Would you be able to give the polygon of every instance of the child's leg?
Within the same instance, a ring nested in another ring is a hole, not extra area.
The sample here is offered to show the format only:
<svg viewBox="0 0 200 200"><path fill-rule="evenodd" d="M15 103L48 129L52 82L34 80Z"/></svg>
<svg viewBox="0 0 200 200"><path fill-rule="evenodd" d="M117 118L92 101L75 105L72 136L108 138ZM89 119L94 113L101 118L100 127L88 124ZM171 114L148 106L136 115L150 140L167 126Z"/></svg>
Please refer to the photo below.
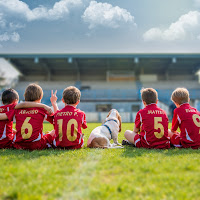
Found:
<svg viewBox="0 0 200 200"><path fill-rule="evenodd" d="M172 137L175 133L173 132L169 129L168 130L168 135L171 139Z"/></svg>
<svg viewBox="0 0 200 200"><path fill-rule="evenodd" d="M55 134L55 130L53 130L47 133L49 134L53 137Z"/></svg>
<svg viewBox="0 0 200 200"><path fill-rule="evenodd" d="M181 142L180 133L176 132L172 132L169 128L168 131L168 136L170 137L170 141L173 146L176 147L181 148L182 146Z"/></svg>
<svg viewBox="0 0 200 200"><path fill-rule="evenodd" d="M41 145L41 149L47 148L51 147L53 143L53 139L55 134L55 130L53 130L49 132L45 134L44 133L42 140L44 140L40 143L43 143Z"/></svg>
<svg viewBox="0 0 200 200"><path fill-rule="evenodd" d="M138 133L133 132L135 131L126 130L124 134L125 138L130 142L133 144L135 144L135 143L134 139L137 134Z"/></svg>

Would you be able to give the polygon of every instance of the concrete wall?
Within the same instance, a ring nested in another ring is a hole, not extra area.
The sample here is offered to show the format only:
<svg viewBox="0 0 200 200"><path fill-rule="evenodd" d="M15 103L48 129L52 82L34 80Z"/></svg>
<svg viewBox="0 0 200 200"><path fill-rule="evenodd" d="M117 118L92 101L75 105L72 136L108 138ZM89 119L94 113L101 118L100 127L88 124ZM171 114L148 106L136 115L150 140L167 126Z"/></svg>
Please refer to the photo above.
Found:
<svg viewBox="0 0 200 200"><path fill-rule="evenodd" d="M112 102L106 101L108 102L80 102L80 105L79 103L78 108L84 111L84 110L88 112L96 112L96 105L99 104L99 105L102 104L111 104L111 108L116 109L120 112L132 112L132 107L133 105L137 105L140 106L141 104L140 100L139 102Z"/></svg>

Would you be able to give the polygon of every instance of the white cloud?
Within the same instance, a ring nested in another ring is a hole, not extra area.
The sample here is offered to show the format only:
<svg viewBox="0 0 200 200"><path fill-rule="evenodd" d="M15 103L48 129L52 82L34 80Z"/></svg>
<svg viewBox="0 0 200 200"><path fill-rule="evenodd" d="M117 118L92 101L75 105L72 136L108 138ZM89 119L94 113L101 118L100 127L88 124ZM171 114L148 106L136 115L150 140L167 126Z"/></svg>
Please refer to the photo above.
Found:
<svg viewBox="0 0 200 200"><path fill-rule="evenodd" d="M3 28L6 26L6 20L4 18L3 13L0 13L0 27Z"/></svg>
<svg viewBox="0 0 200 200"><path fill-rule="evenodd" d="M20 29L25 27L26 26L19 23L16 23L16 24L12 22L9 23L9 28L12 30Z"/></svg>
<svg viewBox="0 0 200 200"><path fill-rule="evenodd" d="M117 28L122 24L126 23L130 23L134 25L135 26L136 25L134 22L134 17L125 9L123 9L119 7L118 6L114 7L110 4L106 3L98 3L95 1L91 1L89 6L86 9L83 15L82 16L83 21L89 24L89 29L92 29L98 26L103 26L113 28Z"/></svg>
<svg viewBox="0 0 200 200"><path fill-rule="evenodd" d="M52 8L48 8L44 6L39 6L33 9L30 9L28 5L24 2L20 0L0 0L0 42L12 41L13 42L19 42L20 40L20 35L15 31L18 29L24 28L26 24L22 24L19 20L20 18L25 20L29 22L30 21L38 20L42 19L49 20L55 20L59 19L64 18L64 16L69 14L71 9L78 6L82 5L82 0L61 0L55 3ZM13 20L12 21L9 19L13 18Z"/></svg>
<svg viewBox="0 0 200 200"><path fill-rule="evenodd" d="M158 40L171 41L184 40L189 38L192 39L197 38L197 34L198 36L200 32L200 12L196 11L190 11L190 12L186 14L181 16L177 21L173 23L166 29L162 29L157 27L149 29L148 31L143 34L143 39L146 41L153 41Z"/></svg>
<svg viewBox="0 0 200 200"><path fill-rule="evenodd" d="M0 41L3 42L10 41L8 40L15 42L19 42L20 39L20 35L16 32L14 32L10 34L6 32L6 33L0 35Z"/></svg>
<svg viewBox="0 0 200 200"><path fill-rule="evenodd" d="M9 37L8 33L3 33L5 34L0 35L0 41L8 41L10 39L10 35Z"/></svg>
<svg viewBox="0 0 200 200"><path fill-rule="evenodd" d="M19 42L20 38L20 36L17 32L13 32L10 36L10 39L14 42Z"/></svg>
<svg viewBox="0 0 200 200"><path fill-rule="evenodd" d="M64 15L69 14L69 10L70 8L78 6L82 4L82 0L60 0L60 1L55 3L53 7L54 8L49 9L43 6L40 6L35 8L31 10L28 5L24 2L19 0L1 0L0 3L0 8L6 9L10 12L14 14L18 14L24 17L27 21L31 21L40 19L55 20L62 18Z"/></svg>

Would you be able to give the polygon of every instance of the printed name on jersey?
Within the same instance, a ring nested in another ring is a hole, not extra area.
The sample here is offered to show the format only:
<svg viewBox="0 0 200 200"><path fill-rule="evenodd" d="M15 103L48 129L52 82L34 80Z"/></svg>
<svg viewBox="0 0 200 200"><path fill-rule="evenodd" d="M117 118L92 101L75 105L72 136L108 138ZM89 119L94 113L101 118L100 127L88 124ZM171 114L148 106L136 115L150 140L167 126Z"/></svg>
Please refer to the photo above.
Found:
<svg viewBox="0 0 200 200"><path fill-rule="evenodd" d="M194 109L185 109L186 113L191 112L196 112L196 110Z"/></svg>
<svg viewBox="0 0 200 200"><path fill-rule="evenodd" d="M148 113L146 114L165 114L163 111L159 110L148 110Z"/></svg>
<svg viewBox="0 0 200 200"><path fill-rule="evenodd" d="M29 110L31 111L26 110L22 110L18 113L21 114L25 114L23 115L30 114L38 114L38 110Z"/></svg>
<svg viewBox="0 0 200 200"><path fill-rule="evenodd" d="M59 112L58 111L57 116L73 116L71 115L76 116L77 114L77 112L70 112L66 111L68 112Z"/></svg>

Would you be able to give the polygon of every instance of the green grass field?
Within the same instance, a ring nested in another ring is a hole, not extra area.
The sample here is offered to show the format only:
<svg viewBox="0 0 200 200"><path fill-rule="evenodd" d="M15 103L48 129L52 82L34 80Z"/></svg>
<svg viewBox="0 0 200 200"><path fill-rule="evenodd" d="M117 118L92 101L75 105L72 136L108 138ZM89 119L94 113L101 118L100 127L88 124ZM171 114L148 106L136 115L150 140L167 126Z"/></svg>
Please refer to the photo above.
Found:
<svg viewBox="0 0 200 200"><path fill-rule="evenodd" d="M85 147L80 150L52 150L52 149L40 151L8 150L0 150L0 199L7 200L12 200L16 199L23 200L43 199L72 200L89 199L93 200L130 199L130 200L137 199L143 200L150 199L156 200L185 199L200 199L200 150L184 149L156 150L138 149L130 147L126 147L123 149L89 149ZM123 139L123 134L126 129L133 129L133 124L127 124L122 125L122 132L119 136L119 142ZM88 124L88 129L84 130L86 144L90 131L99 124L92 124ZM44 132L52 129L52 125L44 124Z"/></svg>

